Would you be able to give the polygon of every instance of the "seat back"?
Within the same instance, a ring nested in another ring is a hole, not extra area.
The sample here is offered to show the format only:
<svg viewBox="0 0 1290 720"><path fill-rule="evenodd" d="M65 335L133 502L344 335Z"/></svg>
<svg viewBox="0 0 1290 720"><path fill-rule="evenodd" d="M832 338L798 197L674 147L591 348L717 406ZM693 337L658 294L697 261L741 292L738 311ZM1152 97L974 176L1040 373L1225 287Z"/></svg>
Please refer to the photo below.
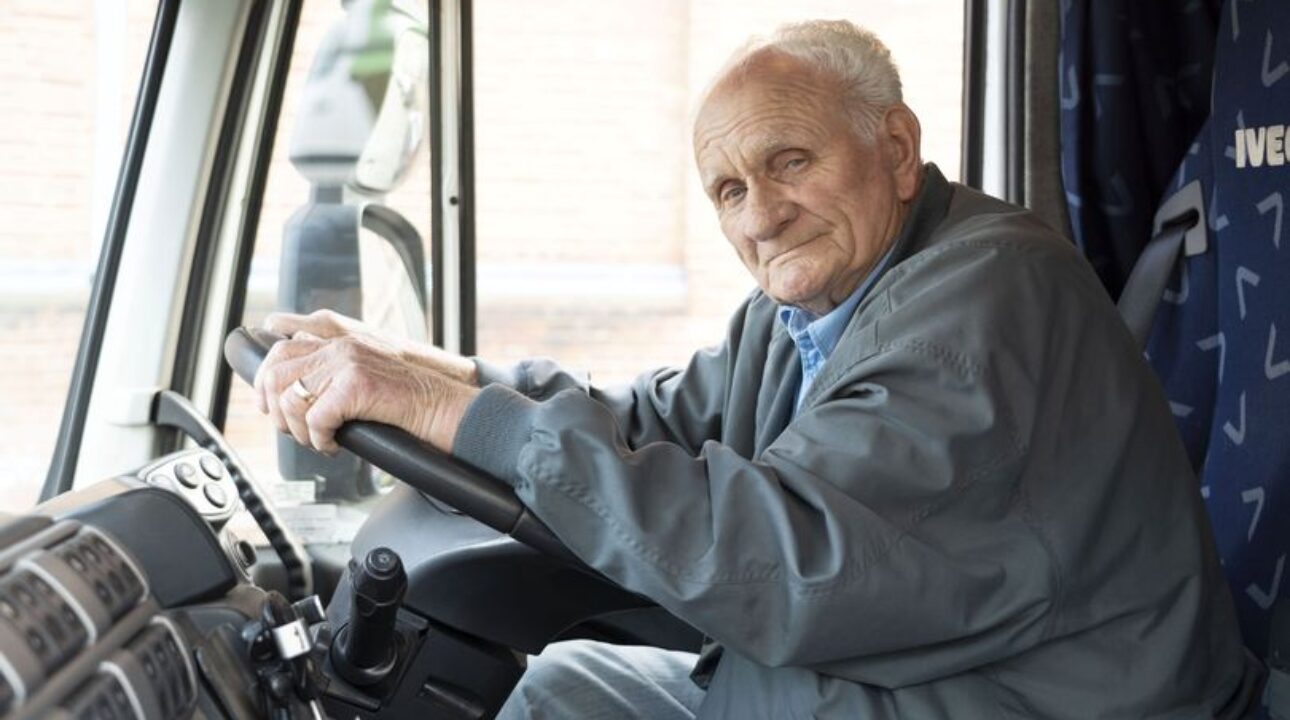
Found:
<svg viewBox="0 0 1290 720"><path fill-rule="evenodd" d="M1224 569L1230 583L1245 642L1258 657L1266 657L1272 609L1278 599L1290 596L1285 566L1290 549L1290 239L1283 211L1290 192L1290 150L1285 131L1290 121L1290 8L1284 0L1229 0L1223 11L1216 45L1211 115L1176 172L1156 227L1188 208L1201 210L1201 222L1163 297L1146 351L1158 373L1202 485Z"/></svg>

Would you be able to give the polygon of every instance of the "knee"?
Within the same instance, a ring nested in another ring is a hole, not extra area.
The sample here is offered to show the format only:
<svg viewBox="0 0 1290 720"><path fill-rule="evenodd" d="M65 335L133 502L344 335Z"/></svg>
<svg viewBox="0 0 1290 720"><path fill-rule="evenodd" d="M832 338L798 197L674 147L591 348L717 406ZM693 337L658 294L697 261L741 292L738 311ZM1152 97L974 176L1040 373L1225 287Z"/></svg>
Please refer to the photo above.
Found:
<svg viewBox="0 0 1290 720"><path fill-rule="evenodd" d="M550 645L539 655L530 657L527 668L499 713L498 720L534 720L569 717L563 704L580 693L576 690L595 677L589 666L594 654L589 647L590 641L566 641Z"/></svg>

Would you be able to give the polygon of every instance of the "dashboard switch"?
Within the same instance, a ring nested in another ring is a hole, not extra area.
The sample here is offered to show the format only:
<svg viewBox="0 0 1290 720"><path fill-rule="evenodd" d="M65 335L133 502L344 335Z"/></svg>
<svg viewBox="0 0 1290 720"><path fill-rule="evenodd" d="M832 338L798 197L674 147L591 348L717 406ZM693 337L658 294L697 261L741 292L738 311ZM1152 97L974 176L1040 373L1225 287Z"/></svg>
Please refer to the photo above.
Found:
<svg viewBox="0 0 1290 720"><path fill-rule="evenodd" d="M222 509L227 505L228 501L227 495L223 489L217 484L213 482L209 482L204 486L203 491L206 498L214 507Z"/></svg>
<svg viewBox="0 0 1290 720"><path fill-rule="evenodd" d="M199 485L195 468L190 464L186 462L179 462L174 467L174 473L181 483L187 487L191 488L195 488Z"/></svg>
<svg viewBox="0 0 1290 720"><path fill-rule="evenodd" d="M203 455L199 460L199 465L202 471L210 478L216 480L220 479L224 474L224 470L223 466L214 456L208 455Z"/></svg>

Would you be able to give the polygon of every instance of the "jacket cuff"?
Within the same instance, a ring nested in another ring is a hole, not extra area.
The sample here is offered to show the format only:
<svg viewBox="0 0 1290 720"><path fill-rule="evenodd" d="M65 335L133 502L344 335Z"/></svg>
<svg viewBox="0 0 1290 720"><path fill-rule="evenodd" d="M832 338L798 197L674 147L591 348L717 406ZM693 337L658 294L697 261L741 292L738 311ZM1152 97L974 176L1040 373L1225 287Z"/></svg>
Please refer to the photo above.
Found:
<svg viewBox="0 0 1290 720"><path fill-rule="evenodd" d="M467 408L454 439L453 453L455 457L491 474L513 486L519 481L518 462L520 452L530 439L534 413L538 404L512 389L501 384L491 384L485 386Z"/></svg>
<svg viewBox="0 0 1290 720"><path fill-rule="evenodd" d="M475 364L477 386L483 388L493 384L499 384L518 391L524 393L521 365L503 366L491 363L477 357L473 357L469 359Z"/></svg>

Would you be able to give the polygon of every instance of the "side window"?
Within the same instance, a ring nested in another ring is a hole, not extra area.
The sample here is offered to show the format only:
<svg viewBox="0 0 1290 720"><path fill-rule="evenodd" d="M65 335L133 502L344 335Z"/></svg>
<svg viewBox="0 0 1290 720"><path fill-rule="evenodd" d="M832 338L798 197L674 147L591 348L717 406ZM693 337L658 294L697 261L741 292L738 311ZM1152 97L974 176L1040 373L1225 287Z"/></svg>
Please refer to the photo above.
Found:
<svg viewBox="0 0 1290 720"><path fill-rule="evenodd" d="M725 242L694 171L689 133L698 95L729 54L751 34L767 34L783 22L813 18L847 18L874 31L889 45L902 73L906 100L922 121L924 159L936 162L949 179L959 177L963 14L960 6L939 0L893 3L882 0L653 0L534 3L523 0L493 0L474 4L474 50L478 281L478 351L495 362L543 354L589 371L597 383L620 382L653 365L682 363L696 348L718 342L730 314L754 284Z"/></svg>
<svg viewBox="0 0 1290 720"><path fill-rule="evenodd" d="M0 429L0 512L23 512L36 503L53 451L122 156L157 9L157 0L122 0L107 2L0 3L0 333Z"/></svg>
<svg viewBox="0 0 1290 720"><path fill-rule="evenodd" d="M420 339L429 338L428 271L431 202L427 135L429 50L423 3L311 0L303 6L270 165L256 238L242 325L258 326L271 311L307 312L325 307L360 318L385 330ZM365 515L365 509L388 484L387 479L348 453L330 460L281 437L257 410L251 390L242 382L233 382L224 432L274 497L287 520L307 542L348 542Z"/></svg>

